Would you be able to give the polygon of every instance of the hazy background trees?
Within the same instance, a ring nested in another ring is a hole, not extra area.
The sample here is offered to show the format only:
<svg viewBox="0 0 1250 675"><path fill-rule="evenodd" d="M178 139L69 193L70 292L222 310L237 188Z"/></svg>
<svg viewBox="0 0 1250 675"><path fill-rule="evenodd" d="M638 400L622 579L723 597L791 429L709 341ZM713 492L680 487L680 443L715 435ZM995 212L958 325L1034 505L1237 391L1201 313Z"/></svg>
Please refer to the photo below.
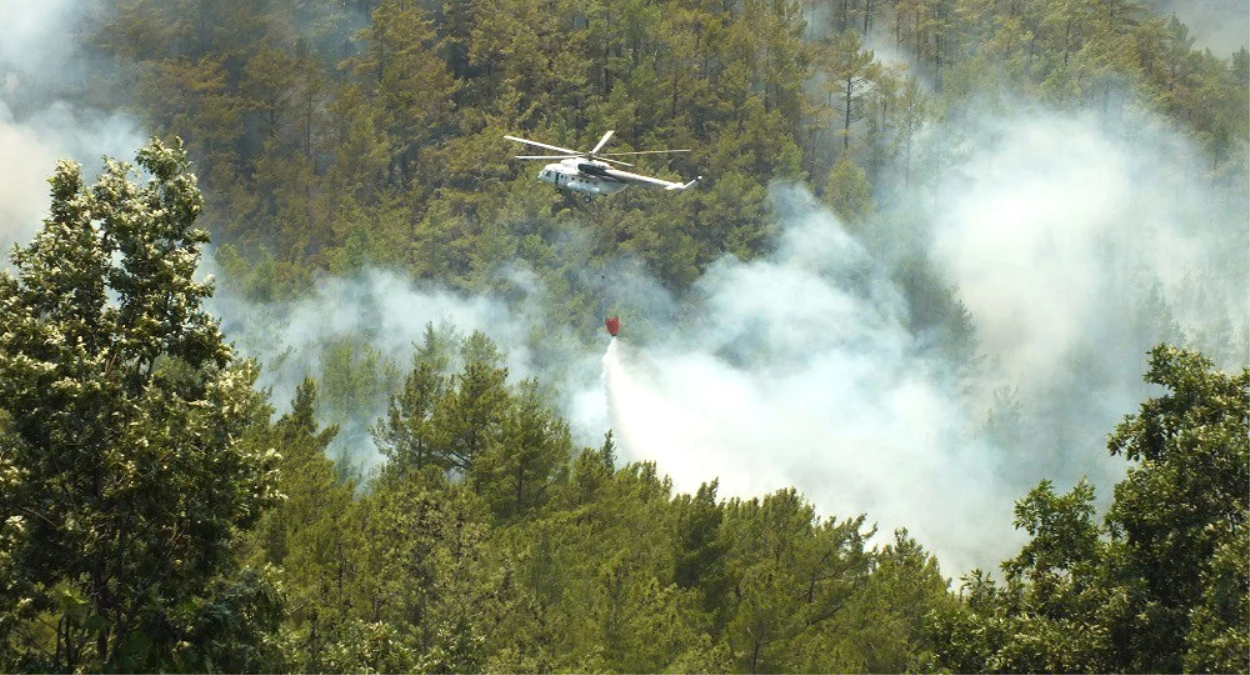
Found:
<svg viewBox="0 0 1250 675"><path fill-rule="evenodd" d="M1130 467L1102 514L1093 487L1058 476L1023 495L1015 515L1029 542L995 574L974 573L952 589L936 559L905 531L877 535L870 514L825 516L796 489L726 500L713 476L693 494L679 494L653 463L622 463L610 433L599 447L579 449L555 407L552 382L517 378L504 364L508 345L430 325L408 360L389 362L361 334L344 337L321 354L322 374L282 398L256 388L257 365L240 360L202 307L213 287L193 274L210 231L218 245L215 261L232 293L265 304L302 296L326 272L350 279L380 265L466 292L513 292L499 267L521 259L550 290L548 303L592 331L606 302L583 278L627 256L678 296L727 252L746 261L769 252L777 231L767 186L776 179L807 183L860 241L901 258L895 281L908 307L906 330L930 337L957 386L986 364L968 307L919 248L925 204L941 204L966 180L951 169L984 108L1019 100L1088 114L1129 135L1144 116L1173 128L1202 149L1176 169L1197 194L1214 194L1220 215L1193 228L1245 222L1249 56L1196 50L1185 25L1131 2L963 0L715 1L264 2L101 0L94 4L87 56L116 66L83 83L82 98L128 107L161 139L139 152L140 179L112 163L93 187L68 163L55 170L48 222L0 280L0 662L7 670L594 671L1247 670L1247 373L1226 374L1195 352L1161 346L1150 355L1151 395L1109 440ZM620 150L686 146L694 151L644 168L666 176L708 176L682 199L635 189L586 208L533 181L529 167L514 167L504 132L585 148L612 127ZM1195 344L1224 364L1244 361L1237 325L1195 333L1179 320L1218 305L1212 279L1194 275L1173 297L1143 282L1134 337ZM1018 389L1000 388L982 430L1025 477L1039 421L1063 418L1023 404ZM385 461L371 474L331 449L363 419ZM1073 355L1073 369L1098 366L1098 349L1141 349L1126 341ZM1244 231L1217 232L1230 256L1244 254ZM567 225L577 221L588 238L569 246Z"/></svg>

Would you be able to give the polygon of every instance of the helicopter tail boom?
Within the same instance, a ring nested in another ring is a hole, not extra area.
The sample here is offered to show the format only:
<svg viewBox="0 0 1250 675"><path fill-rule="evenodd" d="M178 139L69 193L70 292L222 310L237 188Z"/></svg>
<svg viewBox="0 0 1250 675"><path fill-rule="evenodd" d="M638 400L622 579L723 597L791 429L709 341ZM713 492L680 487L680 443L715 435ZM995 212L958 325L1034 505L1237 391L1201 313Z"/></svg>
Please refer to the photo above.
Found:
<svg viewBox="0 0 1250 675"><path fill-rule="evenodd" d="M678 191L685 190L693 186L703 178L699 176L695 179L683 184L673 184L666 187L666 190L673 191Z"/></svg>

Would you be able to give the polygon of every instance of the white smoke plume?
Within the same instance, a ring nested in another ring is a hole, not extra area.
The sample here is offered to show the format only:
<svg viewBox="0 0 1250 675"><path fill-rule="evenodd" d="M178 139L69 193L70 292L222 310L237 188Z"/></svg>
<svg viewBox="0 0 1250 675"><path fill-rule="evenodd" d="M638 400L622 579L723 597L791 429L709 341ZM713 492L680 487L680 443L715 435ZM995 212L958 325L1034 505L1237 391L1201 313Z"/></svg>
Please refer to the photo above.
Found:
<svg viewBox="0 0 1250 675"><path fill-rule="evenodd" d="M794 485L826 514L844 516L866 511L885 531L905 526L952 571L993 565L1020 545L1010 526L1012 503L1042 478L1056 478L1062 490L1084 475L1107 497L1126 465L1105 452L1106 434L1149 393L1141 382L1146 350L1159 339L1185 340L1219 324L1246 326L1247 262L1244 251L1228 255L1244 224L1213 209L1214 199L1184 177L1185 144L1164 134L1125 140L1084 115L1033 112L991 121L992 133L975 134L966 158L952 168L959 184L927 231L928 254L970 309L987 360L975 374L956 379L920 336L907 328L907 304L894 281L900 272L888 244L869 250L803 190L774 186L772 195L783 233L774 253L749 263L726 257L697 282L683 322L664 337L612 344L602 362L612 422L628 459L654 460L683 492L719 476L724 496L751 496ZM1206 301L1170 335L1152 324L1169 318L1150 314L1151 289L1178 299L1201 277ZM1018 435L1007 443L984 430L994 391L1014 390L1023 417ZM1233 364L1247 362L1244 332L1219 334Z"/></svg>
<svg viewBox="0 0 1250 675"><path fill-rule="evenodd" d="M693 491L701 482L720 477L723 496L750 497L794 485L825 514L844 517L866 511L886 531L905 526L945 562L961 568L1003 552L1012 497L995 478L995 457L975 437L974 421L948 386L944 364L922 357L918 341L906 328L906 304L884 267L826 211L801 189L774 187L773 198L788 215L777 251L763 259L747 263L725 258L698 281L690 328L667 340L635 345L614 341L603 359L611 419L628 459L654 460L681 491Z"/></svg>
<svg viewBox="0 0 1250 675"><path fill-rule="evenodd" d="M1247 260L1229 250L1237 239L1236 210L1221 212L1213 195L1185 171L1189 149L1160 130L1127 138L1088 115L1032 111L991 119L967 139L950 172L941 210L905 243L870 232L851 233L802 187L775 185L770 192L780 233L772 253L746 263L730 256L718 261L679 299L668 294L636 264L625 261L582 278L623 314L623 332L601 359L602 343L578 338L587 317L551 316L544 287L519 264L503 272L517 292L507 296L466 296L374 269L351 279L323 278L308 299L282 306L248 303L220 291L213 304L228 334L263 363L276 406L286 406L303 376L324 377L322 358L336 341L355 338L403 373L427 323L452 323L463 333L481 329L502 346L513 378L536 375L551 388L579 443L594 446L610 426L618 436L623 461L652 460L684 492L719 477L722 497L749 497L796 486L824 514L846 517L865 512L885 533L906 526L952 573L994 564L1019 547L1020 535L1012 530L1012 503L1043 477L1056 479L1060 490L1086 475L1105 499L1126 465L1105 452L1106 434L1149 393L1141 382L1146 350L1161 338L1185 342L1214 334L1230 365L1246 362L1246 335L1217 326L1245 326ZM985 361L962 374L910 321L908 300L898 281L905 259L894 247L919 247L970 310ZM346 451L368 464L378 460L365 429L383 413L383 397L365 405L347 425ZM998 391L1012 390L1021 417L1015 435L995 436L984 430ZM1151 313L1175 303L1175 320ZM896 199L932 203L932 198L913 194Z"/></svg>
<svg viewBox="0 0 1250 675"><path fill-rule="evenodd" d="M6 252L12 244L26 241L35 231L48 206L48 192L46 180L60 155L58 151L27 127L16 124L4 103L0 99L0 166L6 167L0 170L0 249ZM1 261L5 253L0 253Z"/></svg>
<svg viewBox="0 0 1250 675"><path fill-rule="evenodd" d="M79 98L78 81L91 67L81 55L72 36L87 19L85 4L67 0L50 0L46 2L5 2L0 10L0 261L4 260L11 245L25 242L35 233L47 211L49 200L47 181L59 159L70 159L83 164L87 181L101 166L101 156L130 159L144 140L137 121L118 111L87 107L74 103Z"/></svg>
<svg viewBox="0 0 1250 675"><path fill-rule="evenodd" d="M222 329L246 355L257 358L266 368L261 384L271 389L275 404L282 408L293 399L297 385L307 376L323 380L322 363L327 351L345 340L357 340L386 362L407 372L415 346L420 344L427 325L452 326L461 334L481 329L506 348L523 343L522 323L509 320L509 310L500 301L482 296L463 296L442 288L420 289L398 273L374 268L352 278L327 277L321 280L306 298L287 304L261 304L241 299L220 288L209 302L209 309L222 318ZM525 350L508 348L508 365L517 371L527 371ZM212 272L214 267L206 264L205 271Z"/></svg>
<svg viewBox="0 0 1250 675"><path fill-rule="evenodd" d="M429 326L464 336L479 330L497 344L512 382L537 375L543 385L562 384L571 373L591 370L594 356L575 336L571 326L547 317L545 291L526 268L518 266L501 271L515 292L510 297L462 294L434 284L416 284L399 272L369 268L352 277L323 277L305 298L289 303L260 303L243 298L227 284L221 284L206 306L220 318L222 330L244 356L257 359L262 367L259 385L270 392L271 401L279 413L287 410L300 383L308 376L320 382L320 421L340 425L340 432L331 451L366 472L382 460L371 438L370 427L386 414L388 395L398 391ZM210 254L200 268L203 274L219 273ZM596 434L601 437L607 427L601 425ZM350 397L354 393L366 393L365 398Z"/></svg>

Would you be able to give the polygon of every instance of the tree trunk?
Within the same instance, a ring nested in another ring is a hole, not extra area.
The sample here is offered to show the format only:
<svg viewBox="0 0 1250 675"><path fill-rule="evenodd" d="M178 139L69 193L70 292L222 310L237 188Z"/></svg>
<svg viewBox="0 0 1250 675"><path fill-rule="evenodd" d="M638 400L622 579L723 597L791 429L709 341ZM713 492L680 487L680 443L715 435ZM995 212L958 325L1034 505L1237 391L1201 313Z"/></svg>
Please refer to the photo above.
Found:
<svg viewBox="0 0 1250 675"><path fill-rule="evenodd" d="M846 83L846 95L844 109L844 155L849 149L849 130L852 120L853 88L853 76L848 76Z"/></svg>

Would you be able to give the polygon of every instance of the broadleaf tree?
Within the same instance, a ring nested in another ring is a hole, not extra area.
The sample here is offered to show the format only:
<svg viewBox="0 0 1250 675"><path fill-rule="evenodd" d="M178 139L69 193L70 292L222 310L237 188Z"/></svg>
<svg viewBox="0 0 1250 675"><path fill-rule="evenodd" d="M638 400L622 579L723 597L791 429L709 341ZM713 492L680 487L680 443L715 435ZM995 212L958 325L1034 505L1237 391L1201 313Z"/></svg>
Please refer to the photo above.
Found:
<svg viewBox="0 0 1250 675"><path fill-rule="evenodd" d="M0 667L31 671L205 669L243 650L205 629L211 612L274 614L279 598L263 589L264 575L232 582L234 533L251 525L276 495L272 452L245 440L251 429L266 422L269 408L253 387L258 372L251 363L238 361L202 302L212 294L212 282L192 278L208 233L194 225L203 203L180 141L170 146L155 140L138 152L137 163L147 181L132 182L130 165L109 160L96 184L86 187L77 164L60 162L51 180L51 213L30 245L12 251L13 272L0 273L0 405L9 421L0 448L0 468L21 479L0 482L0 518L9 547L2 562L12 575L3 612ZM232 663L236 667L262 668L264 663ZM230 635L258 635L235 627Z"/></svg>
<svg viewBox="0 0 1250 675"><path fill-rule="evenodd" d="M1245 563L1250 544L1250 509L1246 486L1250 481L1250 369L1233 375L1215 370L1211 360L1193 351L1162 345L1152 349L1147 381L1167 388L1163 395L1147 400L1110 435L1109 450L1135 463L1117 486L1103 527L1094 521L1094 489L1082 480L1068 495L1058 496L1045 480L1016 505L1016 523L1032 537L1019 555L1003 564L1007 582L1001 586L979 571L965 578L966 603L936 611L927 618L937 666L958 671L1035 672L1174 672L1191 671L1246 672L1250 669L1250 627L1246 622L1250 595L1250 574Z"/></svg>

